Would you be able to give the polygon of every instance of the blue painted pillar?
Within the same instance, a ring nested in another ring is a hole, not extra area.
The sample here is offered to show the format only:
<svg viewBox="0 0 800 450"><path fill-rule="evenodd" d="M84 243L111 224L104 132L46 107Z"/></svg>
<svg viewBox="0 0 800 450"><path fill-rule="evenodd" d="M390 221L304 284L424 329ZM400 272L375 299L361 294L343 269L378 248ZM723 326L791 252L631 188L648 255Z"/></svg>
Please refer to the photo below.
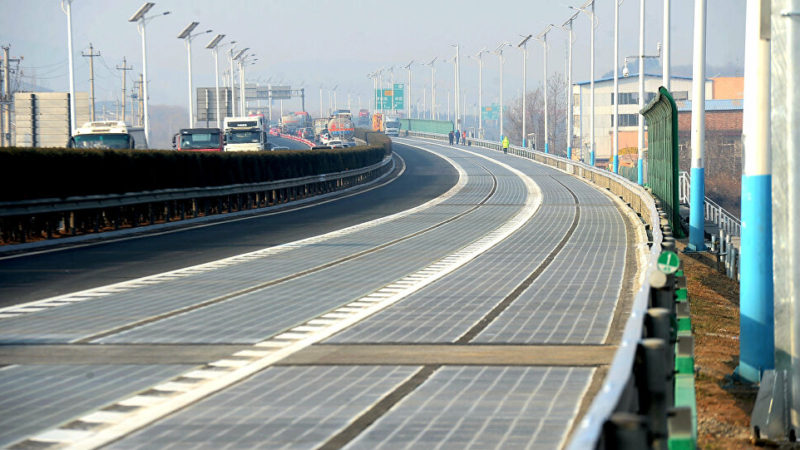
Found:
<svg viewBox="0 0 800 450"><path fill-rule="evenodd" d="M705 48L706 0L695 0L693 48L693 68L691 142L692 154L691 158L690 213L690 232L688 248L694 251L702 251L706 249L704 241L704 169L705 135Z"/></svg>
<svg viewBox="0 0 800 450"><path fill-rule="evenodd" d="M595 165L595 153L593 145L590 149L590 164L593 168Z"/></svg>
<svg viewBox="0 0 800 450"><path fill-rule="evenodd" d="M772 223L772 185L770 135L771 94L770 89L770 40L761 38L760 30L761 0L747 0L746 13L744 102L743 117L743 144L744 158L741 200L742 225L740 247L740 359L736 373L747 382L759 382L763 371L773 369L775 365L774 305Z"/></svg>
<svg viewBox="0 0 800 450"><path fill-rule="evenodd" d="M573 147L569 146L567 148L567 159L571 160L572 158L572 148Z"/></svg>
<svg viewBox="0 0 800 450"><path fill-rule="evenodd" d="M619 161L618 156L619 155L615 154L613 156L613 162L612 166L613 170L613 173L618 174L619 172Z"/></svg>
<svg viewBox="0 0 800 450"><path fill-rule="evenodd" d="M643 185L644 183L644 174L643 163L643 159L639 158L637 161L637 181L638 185Z"/></svg>
<svg viewBox="0 0 800 450"><path fill-rule="evenodd" d="M545 142L544 151L546 154L549 153L549 143Z"/></svg>

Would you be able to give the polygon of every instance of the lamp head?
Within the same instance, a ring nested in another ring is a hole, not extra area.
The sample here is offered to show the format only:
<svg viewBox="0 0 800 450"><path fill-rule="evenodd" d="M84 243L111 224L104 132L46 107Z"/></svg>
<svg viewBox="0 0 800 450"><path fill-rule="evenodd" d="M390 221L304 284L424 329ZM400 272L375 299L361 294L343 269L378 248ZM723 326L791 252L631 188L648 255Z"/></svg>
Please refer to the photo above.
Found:
<svg viewBox="0 0 800 450"><path fill-rule="evenodd" d="M129 20L129 22L135 22L141 19L156 3L151 2L147 2L139 8Z"/></svg>
<svg viewBox="0 0 800 450"><path fill-rule="evenodd" d="M190 24L186 26L182 32L177 36L180 39L184 39L190 36L192 31L199 25L199 22L191 22Z"/></svg>
<svg viewBox="0 0 800 450"><path fill-rule="evenodd" d="M629 77L630 73L627 64L623 67L622 73L623 77Z"/></svg>

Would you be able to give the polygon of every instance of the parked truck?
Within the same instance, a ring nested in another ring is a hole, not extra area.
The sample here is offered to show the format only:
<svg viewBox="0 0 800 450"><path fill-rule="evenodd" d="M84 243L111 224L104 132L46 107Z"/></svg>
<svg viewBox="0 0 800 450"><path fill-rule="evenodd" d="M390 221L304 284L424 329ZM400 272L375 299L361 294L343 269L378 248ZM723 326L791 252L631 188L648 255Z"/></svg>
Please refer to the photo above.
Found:
<svg viewBox="0 0 800 450"><path fill-rule="evenodd" d="M265 122L263 116L256 116L252 117L226 117L224 120L225 151L255 151L268 150L270 147L267 141L267 134L265 130Z"/></svg>
<svg viewBox="0 0 800 450"><path fill-rule="evenodd" d="M122 121L96 121L94 122L88 122L76 130L74 135L69 140L67 147L72 148L119 149L148 149L143 128L139 127L134 127Z"/></svg>

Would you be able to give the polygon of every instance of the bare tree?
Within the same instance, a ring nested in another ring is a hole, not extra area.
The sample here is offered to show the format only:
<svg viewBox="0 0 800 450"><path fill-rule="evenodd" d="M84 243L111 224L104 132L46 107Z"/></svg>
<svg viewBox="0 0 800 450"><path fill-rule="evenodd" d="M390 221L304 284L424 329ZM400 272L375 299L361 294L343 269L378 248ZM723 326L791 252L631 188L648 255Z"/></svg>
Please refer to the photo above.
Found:
<svg viewBox="0 0 800 450"><path fill-rule="evenodd" d="M548 131L550 147L553 153L559 155L566 155L566 141L564 137L566 130L566 100L564 95L566 84L563 74L557 73L548 77ZM541 86L534 91L526 93L526 133L535 133L535 149L544 150L544 104L543 91ZM507 133L511 142L517 145L522 145L522 104L521 99L516 99L508 109L505 116Z"/></svg>

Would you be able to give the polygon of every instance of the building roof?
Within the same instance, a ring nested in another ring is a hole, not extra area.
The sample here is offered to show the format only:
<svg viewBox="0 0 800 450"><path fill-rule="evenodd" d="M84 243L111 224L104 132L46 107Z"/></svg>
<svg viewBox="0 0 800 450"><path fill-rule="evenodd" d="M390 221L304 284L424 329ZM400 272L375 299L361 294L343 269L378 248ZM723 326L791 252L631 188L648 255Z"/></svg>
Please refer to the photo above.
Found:
<svg viewBox="0 0 800 450"><path fill-rule="evenodd" d="M599 79L595 79L595 83L605 82L609 81L613 81L613 76ZM669 78L673 79L692 80L692 77L678 76L672 76ZM645 77L658 78L660 79L663 76L660 74L651 74L645 73ZM591 81L580 81L573 84L581 86L591 84ZM638 74L631 73L629 77L619 77L620 79L629 78L634 78L638 77ZM708 78L707 81L711 81Z"/></svg>
<svg viewBox="0 0 800 450"><path fill-rule="evenodd" d="M743 109L743 100L739 99L717 99L713 100L707 99L705 102L705 111L739 111ZM680 101L676 101L676 105L678 109L678 112L692 112L692 102L688 100L682 100Z"/></svg>

